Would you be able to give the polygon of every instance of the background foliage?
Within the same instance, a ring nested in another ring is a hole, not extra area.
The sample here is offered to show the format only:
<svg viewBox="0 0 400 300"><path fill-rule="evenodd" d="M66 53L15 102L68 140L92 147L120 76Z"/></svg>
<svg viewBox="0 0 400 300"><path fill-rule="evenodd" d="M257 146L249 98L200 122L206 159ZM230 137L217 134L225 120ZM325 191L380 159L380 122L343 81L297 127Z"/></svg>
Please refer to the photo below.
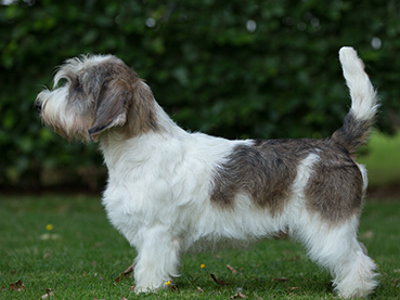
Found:
<svg viewBox="0 0 400 300"><path fill-rule="evenodd" d="M373 82L380 91L382 109L378 127L387 132L393 131L393 122L399 115L399 80L400 60L396 58L400 49L400 2L393 0L342 1L292 0L241 1L237 0L133 1L79 0L28 0L22 1L2 0L0 8L0 186L39 187L43 185L76 183L81 180L95 189L104 172L97 169L102 162L95 145L69 144L43 126L34 108L35 97L44 85L50 87L55 68L67 58L84 53L111 53L120 57L150 84L159 102L178 124L193 131L201 131L230 138L326 137L339 127L350 104L337 57L337 51L343 45L353 45L364 60Z"/></svg>

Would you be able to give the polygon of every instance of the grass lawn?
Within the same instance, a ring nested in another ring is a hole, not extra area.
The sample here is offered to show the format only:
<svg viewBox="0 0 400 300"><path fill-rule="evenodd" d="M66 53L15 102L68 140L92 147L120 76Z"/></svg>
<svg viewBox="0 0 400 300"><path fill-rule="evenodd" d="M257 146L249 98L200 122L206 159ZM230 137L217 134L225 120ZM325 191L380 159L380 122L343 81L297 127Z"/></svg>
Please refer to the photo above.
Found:
<svg viewBox="0 0 400 300"><path fill-rule="evenodd" d="M372 132L370 141L368 143L368 151L366 155L361 155L357 160L361 163L366 165L368 170L369 184L370 187L376 187L384 185L396 184L400 183L400 132L395 135L390 137L378 132Z"/></svg>
<svg viewBox="0 0 400 300"><path fill-rule="evenodd" d="M176 283L177 290L168 289L155 294L137 295L131 290L132 278L128 277L117 283L115 281L132 262L135 252L124 239L108 222L98 197L72 196L19 197L15 196L2 196L0 202L0 299L40 299L50 294L46 289L52 289L52 294L47 299L218 299L240 299L238 292L250 299L329 299L333 297L329 274L309 261L304 250L297 244L287 241L263 241L250 250L240 251L234 250L196 255L186 254L183 259L182 274ZM359 233L360 240L365 244L371 257L375 259L379 266L381 284L371 299L399 299L400 287L400 202L376 202L372 201L366 204ZM210 274L223 281L223 286L214 282ZM236 270L236 274L226 267L228 264ZM201 263L206 265L205 269L200 268ZM53 229L45 227L52 223Z"/></svg>

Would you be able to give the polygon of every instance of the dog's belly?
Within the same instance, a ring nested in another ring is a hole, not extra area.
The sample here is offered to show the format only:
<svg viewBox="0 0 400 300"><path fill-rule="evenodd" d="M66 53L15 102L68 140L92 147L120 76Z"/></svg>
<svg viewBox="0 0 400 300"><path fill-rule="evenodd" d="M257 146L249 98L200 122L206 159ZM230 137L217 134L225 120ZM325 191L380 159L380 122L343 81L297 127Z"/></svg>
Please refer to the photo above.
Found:
<svg viewBox="0 0 400 300"><path fill-rule="evenodd" d="M239 240L231 239L224 237L214 237L216 238L210 237L205 237L199 240L198 240L189 247L185 252L193 253L208 252L216 252L220 250L230 249L234 248L235 249L246 249L252 247L257 241L261 239L243 240Z"/></svg>
<svg viewBox="0 0 400 300"><path fill-rule="evenodd" d="M197 209L198 215L188 214L187 225L183 232L181 241L183 250L190 252L213 251L229 248L248 248L261 239L280 238L289 234L290 225L287 216L288 211L283 211L279 214L272 215L267 208L261 209L255 205L250 196L243 194L236 196L235 207L231 209L226 209L214 206L216 205L209 201Z"/></svg>
<svg viewBox="0 0 400 300"><path fill-rule="evenodd" d="M269 232L258 232L258 234L253 232L246 232L244 238L237 236L232 236L216 234L211 234L197 239L191 243L189 243L185 252L196 253L207 251L215 252L221 250L234 248L237 249L244 249L249 248L253 246L259 241L265 239L278 238L278 239L287 237L288 233L286 228L282 228L282 230L272 230Z"/></svg>

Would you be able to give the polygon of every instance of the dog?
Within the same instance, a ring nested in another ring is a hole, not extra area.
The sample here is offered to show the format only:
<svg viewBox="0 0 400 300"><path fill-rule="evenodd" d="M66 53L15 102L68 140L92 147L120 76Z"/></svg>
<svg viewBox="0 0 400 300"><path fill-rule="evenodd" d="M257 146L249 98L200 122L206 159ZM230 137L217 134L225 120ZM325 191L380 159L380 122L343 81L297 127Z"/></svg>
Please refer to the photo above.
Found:
<svg viewBox="0 0 400 300"><path fill-rule="evenodd" d="M339 52L344 77L350 91L351 107L344 120L343 126L327 139L229 140L200 133L189 133L177 126L156 101L148 85L120 59L111 55L88 55L69 59L55 73L53 90L42 90L35 103L44 122L60 135L70 140L76 139L87 142L98 142L108 169L108 182L102 200L110 221L137 251L134 273L137 293L157 290L179 275L180 258L183 253L232 247L247 246L259 240L287 235L303 244L311 260L331 271L334 289L341 298L362 297L371 294L377 285L375 264L356 237L367 184L366 168L356 162L356 149L366 143L379 106L376 93L364 69L364 64L352 47L342 47Z"/></svg>

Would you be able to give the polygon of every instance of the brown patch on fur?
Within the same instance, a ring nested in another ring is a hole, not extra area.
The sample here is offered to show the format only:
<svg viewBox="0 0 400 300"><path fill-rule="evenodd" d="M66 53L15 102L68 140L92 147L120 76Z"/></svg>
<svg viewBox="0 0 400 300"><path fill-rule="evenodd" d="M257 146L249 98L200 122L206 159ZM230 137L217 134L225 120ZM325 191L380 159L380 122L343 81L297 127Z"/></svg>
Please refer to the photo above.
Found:
<svg viewBox="0 0 400 300"><path fill-rule="evenodd" d="M123 128L127 136L130 137L146 133L150 131L154 131L158 130L158 126L156 114L155 109L155 102L154 97L150 89L140 80L132 86L134 91L133 98L131 104L129 108L128 113L127 125Z"/></svg>
<svg viewBox="0 0 400 300"><path fill-rule="evenodd" d="M360 214L362 207L362 199L364 195L362 174L355 161L356 152L357 148L366 144L372 126L373 120L362 120L356 119L351 110L346 116L342 127L333 133L332 137L324 143L320 153L321 160L315 165L313 173L309 180L305 193L307 200L307 207L309 211L317 212L332 222L338 222L350 217L355 214Z"/></svg>
<svg viewBox="0 0 400 300"><path fill-rule="evenodd" d="M334 223L345 220L353 215L361 213L363 192L363 181L361 172L356 164L350 156L349 152L344 147L329 140L318 154L321 160L315 164L314 168L305 190L307 208L310 212L314 212L320 214L324 220L328 220Z"/></svg>
<svg viewBox="0 0 400 300"><path fill-rule="evenodd" d="M351 156L355 157L356 151L360 146L366 145L373 121L373 120L357 120L351 112L346 115L346 116L342 127L334 132L331 138L338 143L344 145L349 152Z"/></svg>
<svg viewBox="0 0 400 300"><path fill-rule="evenodd" d="M267 208L272 215L276 214L281 212L292 195L292 185L297 175L297 168L300 162L312 153L316 154L320 157L320 161L316 162L309 180L305 188L305 192L307 209L311 212L320 214L324 219L334 222L343 220L361 211L363 182L361 173L357 166L344 146L337 144L333 139L318 140L306 139L255 141L253 146L240 145L229 155L226 162L218 169L214 179L214 187L211 193L211 201L225 208L233 207L236 195L240 192L244 192L249 195L258 207Z"/></svg>
<svg viewBox="0 0 400 300"><path fill-rule="evenodd" d="M212 192L211 201L225 207L233 206L234 198L238 192L243 192L247 193L258 207L267 208L272 215L282 211L287 201L291 195L291 186L297 174L297 166L300 160L304 158L312 149L305 140L268 140L264 141L255 141L254 146L241 145L236 147L225 163L219 168L214 180L215 185Z"/></svg>

